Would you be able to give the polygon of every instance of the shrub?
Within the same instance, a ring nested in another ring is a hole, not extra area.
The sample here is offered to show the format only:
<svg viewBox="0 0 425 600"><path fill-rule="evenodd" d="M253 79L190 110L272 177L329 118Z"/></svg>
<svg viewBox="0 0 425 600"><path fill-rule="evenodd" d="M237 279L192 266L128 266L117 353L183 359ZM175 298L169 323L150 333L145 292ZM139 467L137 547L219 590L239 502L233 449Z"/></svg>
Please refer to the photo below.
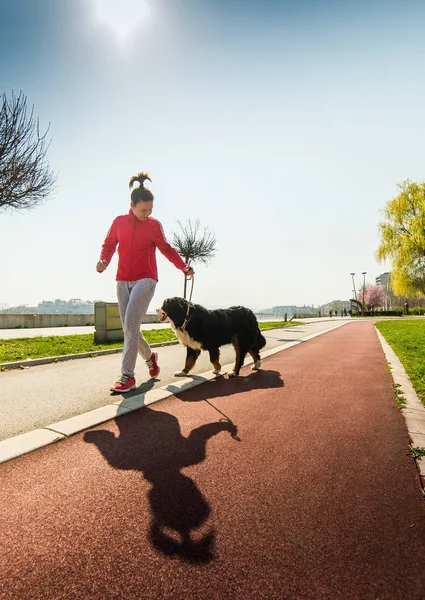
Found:
<svg viewBox="0 0 425 600"><path fill-rule="evenodd" d="M410 307L408 311L410 315L425 315L425 307L416 306L414 307Z"/></svg>

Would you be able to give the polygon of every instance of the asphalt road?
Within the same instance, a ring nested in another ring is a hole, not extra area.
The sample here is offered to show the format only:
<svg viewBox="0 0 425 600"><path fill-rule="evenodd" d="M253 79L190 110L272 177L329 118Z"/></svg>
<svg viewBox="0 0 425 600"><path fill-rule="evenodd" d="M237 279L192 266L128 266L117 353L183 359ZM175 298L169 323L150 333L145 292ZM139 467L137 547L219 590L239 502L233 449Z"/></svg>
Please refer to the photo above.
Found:
<svg viewBox="0 0 425 600"><path fill-rule="evenodd" d="M425 600L425 507L414 459L406 453L409 441L406 424L394 398L393 381L372 322L352 323L265 358L264 369L254 373L247 366L237 380L222 377L0 465L0 600ZM85 395L84 373L74 381ZM98 359L79 362L98 366Z"/></svg>
<svg viewBox="0 0 425 600"><path fill-rule="evenodd" d="M27 368L0 372L0 441L109 404L111 399L109 388L120 374L121 354L113 354L36 366ZM173 374L184 366L185 350L182 345L157 348L161 372L158 380L149 380L145 364L139 359L136 368L136 377L139 388L133 393L138 393L163 386L176 380ZM324 320L288 328L264 331L267 342L265 349L270 349L333 327L339 327L344 320ZM207 352L202 352L192 373L197 374L211 370ZM234 351L232 345L222 347L220 364L224 365L234 362Z"/></svg>

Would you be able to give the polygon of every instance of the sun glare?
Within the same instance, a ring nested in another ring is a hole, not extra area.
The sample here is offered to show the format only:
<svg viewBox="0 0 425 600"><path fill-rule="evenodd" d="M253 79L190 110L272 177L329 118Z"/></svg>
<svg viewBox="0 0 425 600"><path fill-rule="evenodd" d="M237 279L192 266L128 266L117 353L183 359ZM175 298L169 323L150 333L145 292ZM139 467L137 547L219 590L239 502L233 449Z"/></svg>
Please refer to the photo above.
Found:
<svg viewBox="0 0 425 600"><path fill-rule="evenodd" d="M114 34L120 43L124 43L131 34L139 27L141 22L147 18L150 12L148 4L143 0L92 0L94 11L95 19L100 23L107 26Z"/></svg>

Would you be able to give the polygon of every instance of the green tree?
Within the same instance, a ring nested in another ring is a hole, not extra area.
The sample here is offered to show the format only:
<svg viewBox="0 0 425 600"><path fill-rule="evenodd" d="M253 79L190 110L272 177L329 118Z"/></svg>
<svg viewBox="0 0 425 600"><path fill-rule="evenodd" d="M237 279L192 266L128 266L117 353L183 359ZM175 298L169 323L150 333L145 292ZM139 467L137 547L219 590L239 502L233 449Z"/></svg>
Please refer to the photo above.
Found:
<svg viewBox="0 0 425 600"><path fill-rule="evenodd" d="M391 285L395 294L407 296L418 295L425 295L425 183L417 183L407 180L398 186L400 194L388 202L384 211L384 219L379 223L380 239L380 244L376 252L377 261L391 260L392 265L391 276Z"/></svg>

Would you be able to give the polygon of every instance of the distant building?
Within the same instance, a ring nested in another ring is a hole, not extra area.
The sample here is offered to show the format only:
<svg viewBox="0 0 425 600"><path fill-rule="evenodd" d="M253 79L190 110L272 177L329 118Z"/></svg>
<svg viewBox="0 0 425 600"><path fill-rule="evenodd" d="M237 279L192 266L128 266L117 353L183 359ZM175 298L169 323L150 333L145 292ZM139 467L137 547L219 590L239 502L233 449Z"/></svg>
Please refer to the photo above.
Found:
<svg viewBox="0 0 425 600"><path fill-rule="evenodd" d="M94 302L89 300L74 299L68 301L57 299L53 301L43 301L36 306L21 305L12 307L7 307L1 308L0 313L17 314L90 314L90 315L94 314Z"/></svg>
<svg viewBox="0 0 425 600"><path fill-rule="evenodd" d="M68 301L57 299L53 301L43 301L39 303L36 312L46 314L94 314L94 302L87 300L75 299L75 298Z"/></svg>
<svg viewBox="0 0 425 600"><path fill-rule="evenodd" d="M377 276L375 280L376 284L376 285L380 285L384 287L385 291L390 289L390 280L391 276L390 272L386 272Z"/></svg>
<svg viewBox="0 0 425 600"><path fill-rule="evenodd" d="M348 301L335 300L321 306L321 312L322 316L329 315L331 310L334 314L337 310L338 314L339 314L345 310L348 312L351 308L351 303L352 302Z"/></svg>
<svg viewBox="0 0 425 600"><path fill-rule="evenodd" d="M304 314L309 314L313 315L318 314L318 310L312 306L305 306L307 305L301 306L292 305L290 306L276 306L272 308L272 315L277 317L281 317L285 315L291 316L297 314L299 315Z"/></svg>
<svg viewBox="0 0 425 600"><path fill-rule="evenodd" d="M256 315L260 317L275 318L284 318L285 314L289 318L294 315L318 315L319 310L313 306L305 306L288 305L284 306L275 306L271 308L263 309L256 312Z"/></svg>

